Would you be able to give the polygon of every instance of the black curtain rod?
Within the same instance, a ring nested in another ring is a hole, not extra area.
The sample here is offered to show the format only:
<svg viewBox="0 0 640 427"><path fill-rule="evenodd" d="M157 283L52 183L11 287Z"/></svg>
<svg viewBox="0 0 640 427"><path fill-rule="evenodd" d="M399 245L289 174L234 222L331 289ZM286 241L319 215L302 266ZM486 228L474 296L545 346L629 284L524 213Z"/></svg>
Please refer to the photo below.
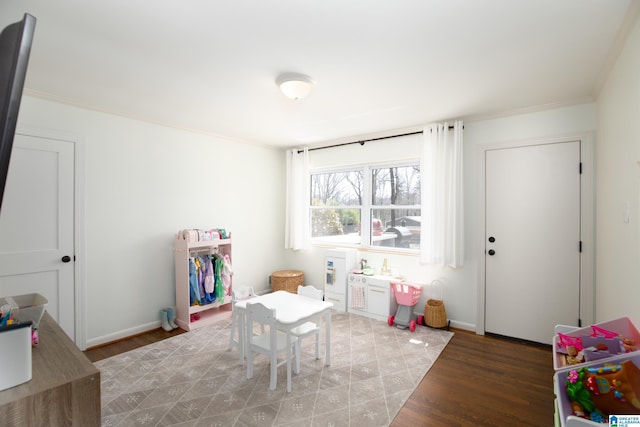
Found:
<svg viewBox="0 0 640 427"><path fill-rule="evenodd" d="M311 151L337 147L355 144L363 145L368 142L387 139L399 137L419 134L423 134L423 130L414 132L396 135L374 138L363 140L349 142L320 147L311 148L307 151ZM301 153L305 150L298 150L297 153Z"/></svg>
<svg viewBox="0 0 640 427"><path fill-rule="evenodd" d="M395 135L374 138L363 140L349 142L337 144L326 146L311 148L307 151L311 151L337 147L355 144L359 144L362 146L367 142L382 140L399 137L414 135L423 133L423 131L417 131L413 132ZM454 129L454 126L449 126L448 129L450 130ZM300 154L305 150L298 150L297 153Z"/></svg>

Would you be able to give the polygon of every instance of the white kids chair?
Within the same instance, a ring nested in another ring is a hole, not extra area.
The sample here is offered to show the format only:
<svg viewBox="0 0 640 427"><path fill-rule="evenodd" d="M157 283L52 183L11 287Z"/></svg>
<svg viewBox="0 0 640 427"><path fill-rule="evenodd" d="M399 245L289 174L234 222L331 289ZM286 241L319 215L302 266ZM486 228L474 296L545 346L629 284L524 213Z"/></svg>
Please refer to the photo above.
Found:
<svg viewBox="0 0 640 427"><path fill-rule="evenodd" d="M313 322L307 322L290 330L291 335L298 338L295 348L295 373L300 373L300 360L302 347L302 340L308 337L315 335L315 348L316 360L320 359L320 326ZM305 286L298 286L297 294L300 295L315 299L322 300L323 298L323 291L310 285Z"/></svg>
<svg viewBox="0 0 640 427"><path fill-rule="evenodd" d="M256 296L252 287L238 287L232 290L232 321L229 344L229 350L232 350L234 346L239 347L242 345L243 335L242 337L243 331L239 331L239 316L243 315L243 313L236 310L235 306L236 302L250 299Z"/></svg>
<svg viewBox="0 0 640 427"><path fill-rule="evenodd" d="M247 379L251 379L253 375L254 361L254 353L259 353L269 356L270 362L270 390L275 390L277 382L277 368L286 363L287 375L287 392L291 392L291 372L292 358L295 357L295 346L298 340L296 336L290 336L290 342L287 346L287 334L277 329L276 314L276 310L269 308L258 302L252 303L248 301L246 305L247 333ZM258 323L264 331L258 335L254 335L254 326ZM284 360L278 362L278 355L285 354Z"/></svg>

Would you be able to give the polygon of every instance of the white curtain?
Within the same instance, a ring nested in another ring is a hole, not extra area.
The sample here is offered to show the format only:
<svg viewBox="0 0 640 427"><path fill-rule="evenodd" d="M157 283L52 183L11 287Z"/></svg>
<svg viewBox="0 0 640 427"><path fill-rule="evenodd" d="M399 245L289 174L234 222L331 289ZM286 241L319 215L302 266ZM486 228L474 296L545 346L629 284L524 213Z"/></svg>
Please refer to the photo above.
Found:
<svg viewBox="0 0 640 427"><path fill-rule="evenodd" d="M423 133L424 142L421 161L422 186L421 191L422 218L421 227L420 258L421 263L441 266L462 267L464 262L464 242L463 169L463 121L455 121L450 129L450 123L435 124L424 128Z"/></svg>
<svg viewBox="0 0 640 427"><path fill-rule="evenodd" d="M302 149L292 149L287 151L286 201L285 234L285 248L294 250L305 249L309 247L309 203L310 197L309 193L310 189L309 178L309 159L308 148Z"/></svg>

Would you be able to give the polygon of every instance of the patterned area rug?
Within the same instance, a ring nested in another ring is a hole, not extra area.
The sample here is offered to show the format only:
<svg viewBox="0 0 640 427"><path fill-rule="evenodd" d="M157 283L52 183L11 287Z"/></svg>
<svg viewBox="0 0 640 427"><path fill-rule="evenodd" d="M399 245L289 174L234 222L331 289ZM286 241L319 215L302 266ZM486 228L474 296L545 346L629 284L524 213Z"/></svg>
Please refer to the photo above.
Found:
<svg viewBox="0 0 640 427"><path fill-rule="evenodd" d="M389 326L384 322L346 313L332 312L331 367L324 366L324 360L315 360L313 345L303 351L300 374L292 376L292 393L286 393L286 371L284 366L279 369L276 391L269 391L269 362L265 356L257 355L253 379L246 380L246 366L238 364L238 350L228 350L231 321L227 320L94 363L101 371L102 397L102 426L285 426L289 427L316 426L388 426L452 337L454 333L420 326L414 332ZM320 353L324 357L324 345Z"/></svg>

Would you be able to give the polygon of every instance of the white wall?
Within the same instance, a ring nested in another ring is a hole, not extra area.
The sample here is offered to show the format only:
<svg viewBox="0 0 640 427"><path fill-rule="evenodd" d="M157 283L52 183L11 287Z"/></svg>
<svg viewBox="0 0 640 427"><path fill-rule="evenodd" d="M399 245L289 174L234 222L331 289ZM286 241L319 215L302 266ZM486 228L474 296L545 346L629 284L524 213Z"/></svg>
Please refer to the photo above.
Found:
<svg viewBox="0 0 640 427"><path fill-rule="evenodd" d="M175 304L173 245L174 234L180 229L221 227L233 232L234 283L266 288L268 273L282 267L283 252L284 154L278 150L216 138L81 109L32 97L24 97L21 106L19 125L70 134L83 142L85 154L85 171L86 259L78 258L86 270L86 304L84 308L87 345L91 346L159 326L159 309Z"/></svg>
<svg viewBox="0 0 640 427"><path fill-rule="evenodd" d="M464 137L465 197L465 266L458 269L442 269L421 265L417 256L393 255L375 252L359 252L359 259L365 257L371 265L381 265L384 258L410 280L428 284L437 278L445 284L445 304L448 317L454 326L475 330L478 277L478 263L483 261L482 254L478 252L478 234L483 231L478 221L479 217L479 173L477 165L479 145L595 132L596 118L596 106L592 103L580 105L494 119L465 123ZM354 164L364 161L385 161L419 156L419 137L403 137L402 141L388 140L367 143L364 147L354 145L311 152L311 167L327 166L332 161L341 165ZM314 248L308 251L287 251L287 266L304 271L308 283L322 287L324 254L325 248ZM419 310L423 307L428 295L423 294L417 306Z"/></svg>
<svg viewBox="0 0 640 427"><path fill-rule="evenodd" d="M596 157L597 165L597 205L596 318L601 321L627 316L640 321L640 224L640 167L637 162L640 158L640 129L638 125L640 117L640 21L637 21L615 66L612 70L598 100L598 148ZM623 221L626 202L630 209L629 222Z"/></svg>

